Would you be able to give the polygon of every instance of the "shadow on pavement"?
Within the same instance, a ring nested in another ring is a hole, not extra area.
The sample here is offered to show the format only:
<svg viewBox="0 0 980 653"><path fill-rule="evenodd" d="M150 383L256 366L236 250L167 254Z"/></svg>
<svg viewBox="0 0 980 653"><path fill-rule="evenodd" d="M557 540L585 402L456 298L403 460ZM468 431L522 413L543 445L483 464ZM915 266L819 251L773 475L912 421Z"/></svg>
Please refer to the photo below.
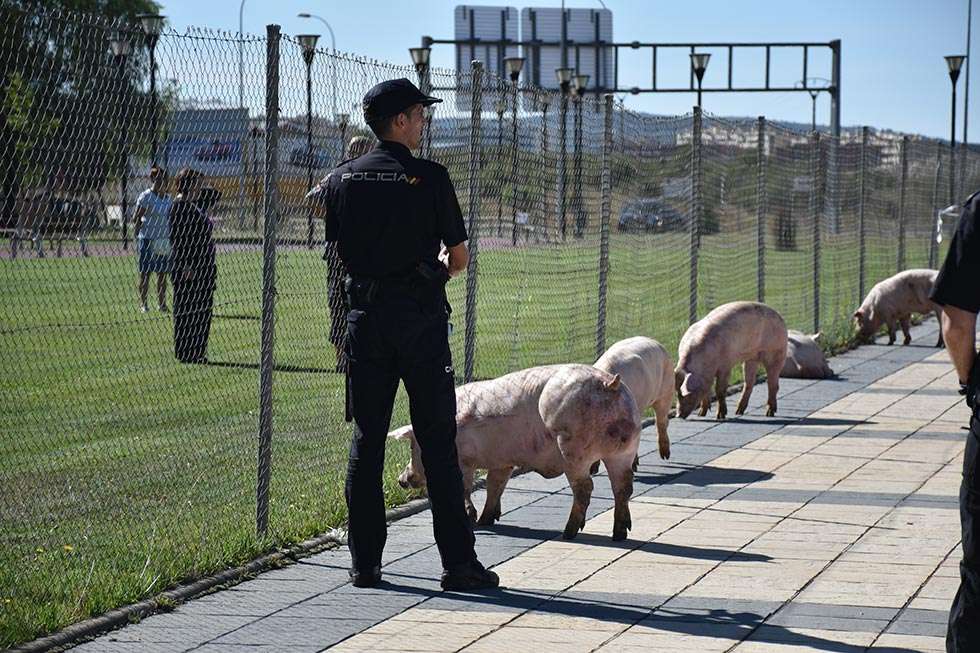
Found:
<svg viewBox="0 0 980 653"><path fill-rule="evenodd" d="M418 605L429 610L444 610L448 612L463 610L480 611L505 609L520 610L532 610L539 613L573 617L585 617L628 627L643 623L644 628L703 637L716 637L728 640L743 641L762 627L762 632L754 638L753 642L775 643L831 653L864 653L869 647L836 641L794 631L782 626L763 623L769 615L751 611L736 611L720 609L678 611L663 607L655 608L663 602L663 597L650 597L649 607L636 599L636 595L626 595L623 602L593 599L585 600L573 599L547 593L503 588L476 593L441 592L431 589L395 583L386 580L378 587L402 593L423 596L429 599ZM875 647L875 653L917 653L912 649L894 647Z"/></svg>

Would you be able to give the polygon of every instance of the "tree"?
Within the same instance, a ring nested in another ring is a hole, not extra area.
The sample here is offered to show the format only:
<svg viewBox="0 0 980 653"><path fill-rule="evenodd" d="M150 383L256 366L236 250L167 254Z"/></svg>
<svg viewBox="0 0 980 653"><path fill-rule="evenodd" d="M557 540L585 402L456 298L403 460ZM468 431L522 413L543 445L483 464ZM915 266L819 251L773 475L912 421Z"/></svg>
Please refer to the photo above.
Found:
<svg viewBox="0 0 980 653"><path fill-rule="evenodd" d="M147 66L147 54L138 41L141 35L135 15L160 9L153 0L49 0L43 3L29 0L1 0L0 5L0 145L0 225L13 224L16 199L23 186L43 184L57 177L60 187L76 191L101 187L113 168L115 130L121 128L122 107L138 106L145 101L141 89ZM133 47L122 80L110 54L110 40L120 32L128 35ZM134 112L128 111L129 122L139 117Z"/></svg>

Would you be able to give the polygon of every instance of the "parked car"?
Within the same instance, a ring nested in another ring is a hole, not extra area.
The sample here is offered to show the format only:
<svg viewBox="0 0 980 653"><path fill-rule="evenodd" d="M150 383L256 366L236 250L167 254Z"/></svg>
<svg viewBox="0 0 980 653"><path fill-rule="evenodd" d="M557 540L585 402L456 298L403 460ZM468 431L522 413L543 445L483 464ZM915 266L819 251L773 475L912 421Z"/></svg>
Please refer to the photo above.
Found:
<svg viewBox="0 0 980 653"><path fill-rule="evenodd" d="M640 198L626 202L622 208L618 223L618 230L634 232L639 230L650 232L683 230L687 224L680 212L668 205L661 198Z"/></svg>
<svg viewBox="0 0 980 653"><path fill-rule="evenodd" d="M329 160L327 153L323 150L314 146L312 149L308 149L305 145L291 149L289 156L289 164L294 166L305 167L311 166L316 169L321 169L327 167Z"/></svg>

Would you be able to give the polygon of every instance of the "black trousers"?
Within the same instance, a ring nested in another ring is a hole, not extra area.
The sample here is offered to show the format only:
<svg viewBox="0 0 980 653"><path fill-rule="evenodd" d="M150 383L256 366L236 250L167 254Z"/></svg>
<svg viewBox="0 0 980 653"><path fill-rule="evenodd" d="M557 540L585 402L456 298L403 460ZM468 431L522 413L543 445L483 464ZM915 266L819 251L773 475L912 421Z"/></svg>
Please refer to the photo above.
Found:
<svg viewBox="0 0 980 653"><path fill-rule="evenodd" d="M172 279L174 288L173 307L174 335L174 345L175 357L182 362L201 362L206 355L211 325L213 308L213 299L216 283L216 268L208 268L201 270L195 270L191 279L183 279L180 273L175 272Z"/></svg>
<svg viewBox="0 0 980 653"><path fill-rule="evenodd" d="M349 515L348 541L354 570L368 571L380 565L386 538L385 507L382 480L385 446L399 379L403 380L409 399L411 420L421 452L432 509L435 540L445 568L475 560L474 535L464 507L462 477L457 458L454 375L448 342L447 315L442 298L424 303L393 289L381 291L371 305L365 306L353 301L348 317L347 332L351 408L355 429L351 446L345 491Z"/></svg>
<svg viewBox="0 0 980 653"><path fill-rule="evenodd" d="M961 582L951 609L946 644L947 653L972 653L980 651L980 471L978 457L980 446L980 419L977 410L972 420L964 454L963 476L960 491L960 506L963 558L960 564Z"/></svg>

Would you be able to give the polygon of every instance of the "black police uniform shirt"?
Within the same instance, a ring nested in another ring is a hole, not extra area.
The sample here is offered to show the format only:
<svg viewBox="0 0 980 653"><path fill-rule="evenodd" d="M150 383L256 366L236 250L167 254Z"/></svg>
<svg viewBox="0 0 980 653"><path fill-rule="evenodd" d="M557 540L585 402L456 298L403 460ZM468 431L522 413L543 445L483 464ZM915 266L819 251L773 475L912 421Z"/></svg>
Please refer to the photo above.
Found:
<svg viewBox="0 0 980 653"><path fill-rule="evenodd" d="M931 294L932 300L941 305L950 305L972 313L980 313L980 191L971 196L965 203L944 263L938 275Z"/></svg>
<svg viewBox="0 0 980 653"><path fill-rule="evenodd" d="M437 264L441 242L450 248L468 239L461 211L447 168L437 163L414 157L404 144L382 140L371 152L340 164L321 183L321 197L326 209L326 241L336 241L340 257L350 275L379 279L395 278L409 274L421 261Z"/></svg>

